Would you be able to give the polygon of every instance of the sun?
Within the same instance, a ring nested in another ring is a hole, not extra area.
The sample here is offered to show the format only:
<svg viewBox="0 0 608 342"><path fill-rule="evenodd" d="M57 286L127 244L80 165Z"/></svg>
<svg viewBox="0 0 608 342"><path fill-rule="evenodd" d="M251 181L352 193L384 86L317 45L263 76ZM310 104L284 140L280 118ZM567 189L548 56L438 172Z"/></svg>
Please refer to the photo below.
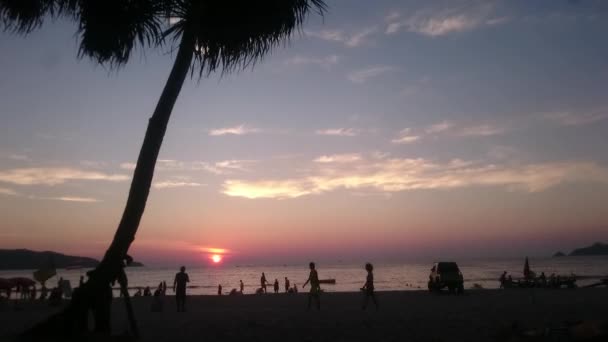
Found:
<svg viewBox="0 0 608 342"><path fill-rule="evenodd" d="M215 254L211 256L211 261L212 259L213 263L220 263L222 260L222 256L217 254Z"/></svg>

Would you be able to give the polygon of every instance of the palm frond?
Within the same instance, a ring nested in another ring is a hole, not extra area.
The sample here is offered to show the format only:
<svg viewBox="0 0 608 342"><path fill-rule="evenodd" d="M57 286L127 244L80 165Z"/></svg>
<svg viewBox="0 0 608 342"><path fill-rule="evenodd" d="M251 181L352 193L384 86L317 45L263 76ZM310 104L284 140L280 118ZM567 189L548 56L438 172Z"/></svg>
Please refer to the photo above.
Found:
<svg viewBox="0 0 608 342"><path fill-rule="evenodd" d="M78 7L79 0L0 0L0 21L6 30L22 33L26 34L39 27L47 16L56 16L73 14Z"/></svg>
<svg viewBox="0 0 608 342"><path fill-rule="evenodd" d="M175 31L180 34L186 29L193 30L196 38L195 60L193 68L197 70L200 78L220 68L223 72L229 72L245 68L260 59L278 45L287 41L295 30L299 29L310 12L315 11L322 15L326 9L324 0L176 0L171 2L171 10L174 15L183 19L182 28Z"/></svg>
<svg viewBox="0 0 608 342"><path fill-rule="evenodd" d="M80 22L79 31L81 35L81 42L79 52L79 57L88 56L103 64L109 64L114 67L125 64L129 59L131 53L136 45L146 46L155 45L159 42L162 34L161 28L163 7L160 1L140 0L83 0L81 6L81 10L79 14Z"/></svg>

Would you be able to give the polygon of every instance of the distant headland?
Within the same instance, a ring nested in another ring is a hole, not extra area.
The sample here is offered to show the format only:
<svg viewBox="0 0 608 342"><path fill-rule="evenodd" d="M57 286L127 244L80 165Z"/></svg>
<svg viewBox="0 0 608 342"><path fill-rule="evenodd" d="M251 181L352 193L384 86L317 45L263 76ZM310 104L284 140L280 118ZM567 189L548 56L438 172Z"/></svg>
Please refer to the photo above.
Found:
<svg viewBox="0 0 608 342"><path fill-rule="evenodd" d="M93 258L78 256L67 255L50 251L35 251L24 249L15 249L11 250L5 249L0 249L0 270L11 270L38 269L42 267L48 267L51 262L55 268L91 268L98 265L99 261ZM130 266L144 266L138 262L133 262Z"/></svg>
<svg viewBox="0 0 608 342"><path fill-rule="evenodd" d="M566 254L560 251L554 254L553 257L577 256L591 256L604 255L608 255L608 244L597 242L589 246L575 249L570 253L566 255Z"/></svg>

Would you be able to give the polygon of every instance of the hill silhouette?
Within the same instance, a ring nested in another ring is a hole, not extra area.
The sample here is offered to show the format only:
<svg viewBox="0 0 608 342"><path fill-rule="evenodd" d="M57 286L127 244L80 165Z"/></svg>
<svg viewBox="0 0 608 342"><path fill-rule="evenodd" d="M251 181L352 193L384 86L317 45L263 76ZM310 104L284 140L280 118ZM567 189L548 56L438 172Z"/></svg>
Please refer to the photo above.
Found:
<svg viewBox="0 0 608 342"><path fill-rule="evenodd" d="M569 255L570 256L583 256L604 255L608 255L608 244L600 243L601 242L597 242L592 245L587 247L579 248L572 251Z"/></svg>

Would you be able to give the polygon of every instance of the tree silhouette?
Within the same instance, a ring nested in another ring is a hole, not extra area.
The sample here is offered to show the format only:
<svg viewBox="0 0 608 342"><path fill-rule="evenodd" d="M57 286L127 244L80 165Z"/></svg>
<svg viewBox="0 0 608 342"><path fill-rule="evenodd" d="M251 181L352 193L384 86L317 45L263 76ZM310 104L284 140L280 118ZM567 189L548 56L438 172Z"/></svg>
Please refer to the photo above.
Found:
<svg viewBox="0 0 608 342"><path fill-rule="evenodd" d="M61 319L63 331L74 330L70 325L91 306L96 294L103 293L121 274L124 260L137 231L147 200L158 155L172 110L187 76L202 77L219 70L223 73L241 70L252 65L275 47L287 41L295 30L299 29L308 15L315 11L322 15L326 8L324 0L0 0L0 20L5 30L20 34L27 34L40 27L46 19L63 18L77 22L80 41L78 58L89 57L101 64L117 69L127 62L136 47L159 47L169 43L178 48L173 67L149 122L134 172L126 206L112 242L99 265L89 276L89 280L63 313Z"/></svg>

